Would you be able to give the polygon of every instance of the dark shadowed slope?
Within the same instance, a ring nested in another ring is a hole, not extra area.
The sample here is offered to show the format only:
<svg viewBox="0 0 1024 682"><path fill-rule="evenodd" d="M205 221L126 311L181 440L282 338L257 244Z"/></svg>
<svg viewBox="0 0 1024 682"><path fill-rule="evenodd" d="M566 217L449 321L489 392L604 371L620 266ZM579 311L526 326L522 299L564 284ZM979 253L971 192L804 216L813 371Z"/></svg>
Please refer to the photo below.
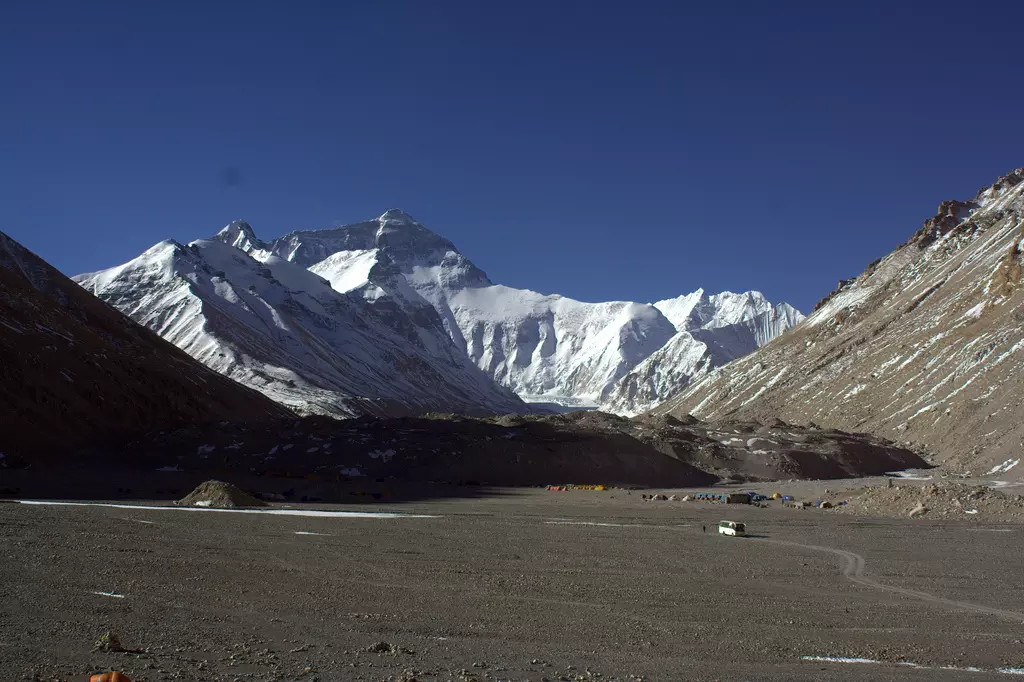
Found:
<svg viewBox="0 0 1024 682"><path fill-rule="evenodd" d="M260 394L206 368L169 343L97 299L34 254L0 232L0 451L7 455L0 462L11 466L19 456L64 450L102 440L159 428L229 419L245 421L288 416L288 412Z"/></svg>
<svg viewBox="0 0 1024 682"><path fill-rule="evenodd" d="M714 372L689 386L680 396L655 409L655 413L693 414L704 419L778 417L797 424L811 422L913 442L933 450L951 467L1013 479L1024 473L1020 464L1024 427L1024 291L1020 281L1024 242L1024 169L1018 169L982 190L969 202L949 201L910 240L852 280L845 281L799 326L761 349Z"/></svg>
<svg viewBox="0 0 1024 682"><path fill-rule="evenodd" d="M512 415L479 419L449 415L380 419L366 417L341 421L319 416L296 419L266 420L254 425L227 423L195 425L145 434L122 446L84 454L90 463L104 463L106 496L128 487L136 497L158 497L173 489L177 498L202 481L215 478L255 492L284 494L286 499L349 500L352 485L364 491L380 482L388 490L390 480L511 486L576 483L664 487L708 485L722 478L747 481L798 478L842 478L929 466L921 458L890 443L867 436L781 424L709 423L665 417L628 419L597 412L578 412L554 416ZM17 485L49 497L82 495L78 487L68 488L64 483L20 477Z"/></svg>

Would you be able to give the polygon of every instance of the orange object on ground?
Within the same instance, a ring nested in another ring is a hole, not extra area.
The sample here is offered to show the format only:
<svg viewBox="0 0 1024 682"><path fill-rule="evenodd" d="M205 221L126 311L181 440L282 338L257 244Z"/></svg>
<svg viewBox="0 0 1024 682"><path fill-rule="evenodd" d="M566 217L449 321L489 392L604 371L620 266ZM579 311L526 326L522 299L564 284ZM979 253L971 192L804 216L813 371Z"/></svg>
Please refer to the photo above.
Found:
<svg viewBox="0 0 1024 682"><path fill-rule="evenodd" d="M107 672L107 673L92 675L90 678L90 682L131 682L130 679L121 673L117 672Z"/></svg>

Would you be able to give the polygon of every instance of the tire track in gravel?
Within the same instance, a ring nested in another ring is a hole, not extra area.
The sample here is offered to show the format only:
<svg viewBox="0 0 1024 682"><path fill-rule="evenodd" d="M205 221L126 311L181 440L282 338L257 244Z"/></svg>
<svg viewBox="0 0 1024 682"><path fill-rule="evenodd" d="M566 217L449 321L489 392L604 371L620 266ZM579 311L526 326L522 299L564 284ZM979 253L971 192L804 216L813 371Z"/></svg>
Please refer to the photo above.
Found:
<svg viewBox="0 0 1024 682"><path fill-rule="evenodd" d="M761 538L749 538L755 541L795 547L834 554L843 558L843 576L855 583L877 590L904 595L931 603L957 609L992 615L1014 621L1024 623L1024 613L1001 609L968 602L947 599L919 591L885 584L864 576L865 560L861 555L848 551L824 546L803 544L794 542Z"/></svg>

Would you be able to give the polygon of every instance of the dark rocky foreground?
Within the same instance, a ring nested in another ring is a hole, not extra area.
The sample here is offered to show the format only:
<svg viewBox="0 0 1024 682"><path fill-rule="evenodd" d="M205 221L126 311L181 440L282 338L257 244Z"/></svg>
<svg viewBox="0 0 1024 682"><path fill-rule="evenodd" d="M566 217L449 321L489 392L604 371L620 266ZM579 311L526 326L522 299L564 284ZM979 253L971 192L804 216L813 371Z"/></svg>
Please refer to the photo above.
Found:
<svg viewBox="0 0 1024 682"><path fill-rule="evenodd" d="M730 539L700 530L725 514L721 505L650 504L624 491L560 493L514 489L459 500L466 487L436 489L434 501L372 506L374 510L438 515L432 518L314 518L205 511L0 504L0 655L6 680L85 680L88 674L115 668L139 681L479 680L838 680L1010 680L1006 674L944 670L940 667L1023 668L1021 620L972 610L973 605L1007 614L1024 612L1024 591L1017 577L1019 528L964 522L862 520L814 512L729 506L728 517L746 522L754 538ZM963 603L960 607L879 589L877 583ZM128 652L94 651L94 645L110 630ZM867 658L879 663L847 664L802 660L806 656ZM842 575L859 556L865 585Z"/></svg>
<svg viewBox="0 0 1024 682"><path fill-rule="evenodd" d="M289 411L257 392L207 368L162 338L100 301L30 251L0 232L0 454L0 467L22 457L56 455L59 462L64 454L85 444L121 439L127 434L204 421L228 419L256 421L288 415Z"/></svg>
<svg viewBox="0 0 1024 682"><path fill-rule="evenodd" d="M601 413L585 412L553 416L513 416L479 419L443 415L423 418L361 419L340 422L327 418L267 420L259 424L218 423L150 433L125 445L84 451L65 459L65 464L32 467L18 471L0 469L0 493L78 499L120 497L180 497L201 481L212 478L229 481L249 491L301 499L339 500L338 484L349 481L367 483L388 480L507 486L575 483L657 487L706 485L722 480L825 479L879 474L886 471L929 466L918 455L868 436L782 424L732 423L712 424L669 417L627 419Z"/></svg>

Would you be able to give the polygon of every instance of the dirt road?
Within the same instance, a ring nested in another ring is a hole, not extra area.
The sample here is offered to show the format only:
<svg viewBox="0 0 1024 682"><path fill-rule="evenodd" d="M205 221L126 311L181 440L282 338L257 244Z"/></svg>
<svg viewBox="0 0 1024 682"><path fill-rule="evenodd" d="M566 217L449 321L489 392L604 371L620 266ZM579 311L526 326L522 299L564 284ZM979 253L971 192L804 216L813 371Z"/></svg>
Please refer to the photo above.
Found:
<svg viewBox="0 0 1024 682"><path fill-rule="evenodd" d="M859 554L835 548L760 538L750 538L756 541L806 549L838 555L844 559L843 576L856 583L878 590L901 594L957 610L973 611L1003 618L1024 625L1024 613L996 608L968 602L945 599L920 591L883 584L864 575L865 559Z"/></svg>

